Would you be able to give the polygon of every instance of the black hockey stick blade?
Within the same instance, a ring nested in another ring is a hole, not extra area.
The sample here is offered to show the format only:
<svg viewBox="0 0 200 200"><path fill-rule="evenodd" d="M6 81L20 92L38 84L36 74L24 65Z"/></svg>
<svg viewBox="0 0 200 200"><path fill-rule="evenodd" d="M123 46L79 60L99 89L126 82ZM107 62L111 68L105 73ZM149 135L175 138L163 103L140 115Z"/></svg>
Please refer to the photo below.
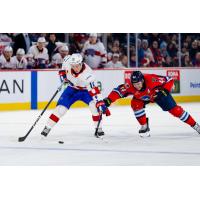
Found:
<svg viewBox="0 0 200 200"><path fill-rule="evenodd" d="M49 101L48 103L43 110L34 123L30 129L25 136L21 137L18 138L18 142L23 142L28 136L37 123L40 119L41 117L44 113L50 104L53 100L57 94L61 89L65 82L62 82L62 83L58 88L52 97Z"/></svg>
<svg viewBox="0 0 200 200"><path fill-rule="evenodd" d="M22 136L24 137L19 137L18 140L18 142L23 142L26 138L26 136Z"/></svg>

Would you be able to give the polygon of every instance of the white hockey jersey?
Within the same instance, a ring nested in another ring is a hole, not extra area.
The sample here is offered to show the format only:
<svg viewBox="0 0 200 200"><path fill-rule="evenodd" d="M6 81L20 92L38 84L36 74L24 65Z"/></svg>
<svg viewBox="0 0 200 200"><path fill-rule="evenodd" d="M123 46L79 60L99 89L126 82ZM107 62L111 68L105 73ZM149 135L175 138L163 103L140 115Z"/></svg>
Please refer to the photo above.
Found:
<svg viewBox="0 0 200 200"><path fill-rule="evenodd" d="M64 58L63 59L60 53L55 53L57 54L53 55L51 64L57 67L61 67L63 62Z"/></svg>
<svg viewBox="0 0 200 200"><path fill-rule="evenodd" d="M62 66L62 69L67 71L66 72L67 79L70 83L70 86L79 90L83 90L85 89L89 91L90 92L92 92L95 87L98 87L98 85L95 77L91 68L85 63L82 64L82 69L78 74L74 73L73 69L71 68L70 64L67 63L69 62L64 62ZM95 100L97 101L101 99L103 99L102 98L101 94L97 94L99 95L96 95Z"/></svg>
<svg viewBox="0 0 200 200"><path fill-rule="evenodd" d="M0 56L0 68L3 69L16 69L16 62L15 62L13 57L11 57L9 61L6 60L3 54Z"/></svg>
<svg viewBox="0 0 200 200"><path fill-rule="evenodd" d="M82 54L85 59L86 64L87 64L92 68L97 68L102 64L104 65L107 61L107 53L104 46L102 42L99 41L95 44L91 44L88 40L84 45L82 52Z"/></svg>
<svg viewBox="0 0 200 200"><path fill-rule="evenodd" d="M21 57L23 58L19 61L15 55L13 58L13 59L15 63L17 69L26 69L27 67L28 62L27 61L25 57Z"/></svg>
<svg viewBox="0 0 200 200"><path fill-rule="evenodd" d="M42 51L39 51L38 47L37 49L37 45L32 45L34 46L31 46L28 53L33 55L33 58L36 59L42 59L48 61L49 59L48 51L47 48L44 47Z"/></svg>
<svg viewBox="0 0 200 200"><path fill-rule="evenodd" d="M112 60L110 61L106 64L107 69L108 68L123 68L124 67L120 61L118 61L115 63L114 64Z"/></svg>

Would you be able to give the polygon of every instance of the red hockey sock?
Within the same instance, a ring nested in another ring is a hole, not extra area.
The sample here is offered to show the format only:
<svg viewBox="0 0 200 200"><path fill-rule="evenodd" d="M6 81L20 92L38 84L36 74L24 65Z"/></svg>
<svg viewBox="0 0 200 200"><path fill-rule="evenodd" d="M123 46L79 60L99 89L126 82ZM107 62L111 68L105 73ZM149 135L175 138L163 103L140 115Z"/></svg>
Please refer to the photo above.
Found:
<svg viewBox="0 0 200 200"><path fill-rule="evenodd" d="M49 118L56 123L60 120L59 119L56 115L52 114L51 114Z"/></svg>
<svg viewBox="0 0 200 200"><path fill-rule="evenodd" d="M196 121L191 117L193 116L189 115L189 118L184 122L193 127L196 123Z"/></svg>
<svg viewBox="0 0 200 200"><path fill-rule="evenodd" d="M93 115L92 114L92 118L94 122L98 122L100 119L100 115L95 116Z"/></svg>
<svg viewBox="0 0 200 200"><path fill-rule="evenodd" d="M193 126L197 123L195 121L189 113L184 110L183 109L181 106L177 106L175 107L169 111L173 116L180 118L180 120L181 120L191 126Z"/></svg>
<svg viewBox="0 0 200 200"><path fill-rule="evenodd" d="M143 125L147 123L146 116L144 108L143 108L139 110L134 110L134 113L136 118L140 124L141 125Z"/></svg>
<svg viewBox="0 0 200 200"><path fill-rule="evenodd" d="M146 115L142 115L144 116L137 118L137 119L141 126L142 125L143 125L147 123Z"/></svg>

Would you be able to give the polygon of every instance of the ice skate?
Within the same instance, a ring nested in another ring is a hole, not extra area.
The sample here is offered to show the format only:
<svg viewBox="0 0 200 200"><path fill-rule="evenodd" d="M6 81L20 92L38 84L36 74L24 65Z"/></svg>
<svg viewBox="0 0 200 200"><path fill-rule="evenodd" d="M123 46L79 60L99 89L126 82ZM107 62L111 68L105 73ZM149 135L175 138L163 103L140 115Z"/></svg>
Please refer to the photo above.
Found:
<svg viewBox="0 0 200 200"><path fill-rule="evenodd" d="M104 135L104 130L103 132L102 128L99 128L95 133L95 137L100 138L102 138Z"/></svg>
<svg viewBox="0 0 200 200"><path fill-rule="evenodd" d="M198 132L200 135L200 126L197 122L192 128Z"/></svg>
<svg viewBox="0 0 200 200"><path fill-rule="evenodd" d="M141 126L141 127L139 131L140 138L141 137L150 137L150 132L149 134L150 128L149 129L148 117L147 119L147 123Z"/></svg>
<svg viewBox="0 0 200 200"><path fill-rule="evenodd" d="M51 129L46 126L45 126L42 132L41 131L41 135L45 136L46 138L49 133Z"/></svg>

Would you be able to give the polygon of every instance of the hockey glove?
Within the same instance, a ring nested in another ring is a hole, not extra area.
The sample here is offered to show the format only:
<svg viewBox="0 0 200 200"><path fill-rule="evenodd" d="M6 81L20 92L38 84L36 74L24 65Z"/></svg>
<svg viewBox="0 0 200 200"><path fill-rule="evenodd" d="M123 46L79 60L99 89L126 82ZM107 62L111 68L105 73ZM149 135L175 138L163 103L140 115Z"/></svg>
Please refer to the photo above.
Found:
<svg viewBox="0 0 200 200"><path fill-rule="evenodd" d="M99 101L96 103L96 106L99 112L105 114L106 116L110 116L111 114L109 110L106 106L103 100Z"/></svg>
<svg viewBox="0 0 200 200"><path fill-rule="evenodd" d="M108 107L111 105L112 101L108 98L104 98L103 100L107 108Z"/></svg>
<svg viewBox="0 0 200 200"><path fill-rule="evenodd" d="M59 75L60 77L62 82L68 83L67 75L66 74L66 70L61 70L59 71Z"/></svg>

